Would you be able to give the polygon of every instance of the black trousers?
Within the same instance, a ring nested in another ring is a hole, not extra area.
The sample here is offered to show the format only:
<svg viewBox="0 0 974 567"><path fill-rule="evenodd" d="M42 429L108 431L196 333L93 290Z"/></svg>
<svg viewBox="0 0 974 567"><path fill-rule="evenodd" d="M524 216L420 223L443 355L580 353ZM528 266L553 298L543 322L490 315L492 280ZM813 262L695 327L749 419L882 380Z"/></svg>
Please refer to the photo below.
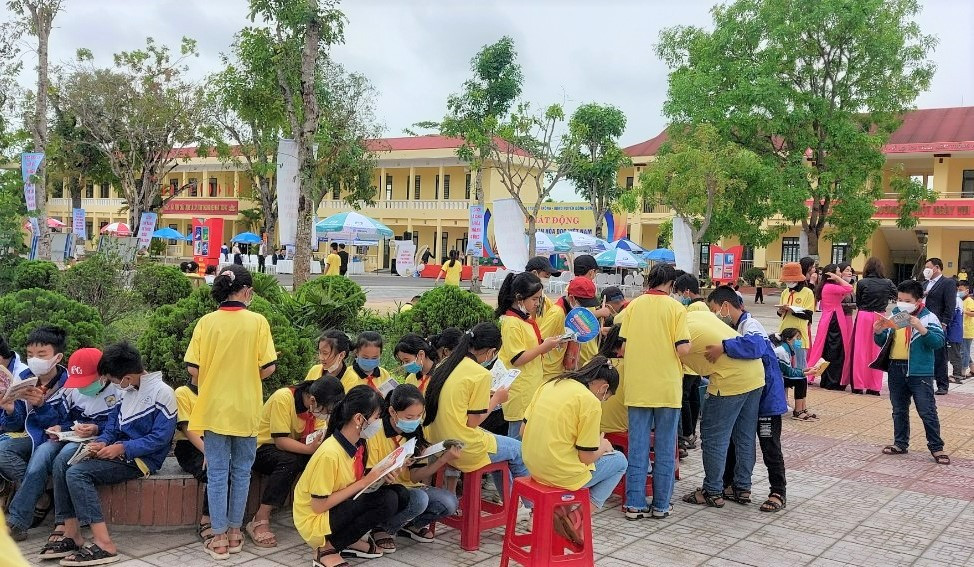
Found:
<svg viewBox="0 0 974 567"><path fill-rule="evenodd" d="M770 487L770 492L786 498L786 485L785 466L781 442L781 433L782 425L781 416L772 416L770 417L760 417L758 421L758 437L764 463L767 469ZM728 448L724 476L724 488L732 486L735 461L736 457L734 444L732 442Z"/></svg>
<svg viewBox="0 0 974 567"><path fill-rule="evenodd" d="M507 436L509 431L508 422L504 419L502 410L498 409L490 413L481 425L481 428L496 435Z"/></svg>
<svg viewBox="0 0 974 567"><path fill-rule="evenodd" d="M947 391L949 386L949 382L947 365L948 359L948 349L946 345L934 352L935 359L935 365L934 374L937 390Z"/></svg>
<svg viewBox="0 0 974 567"><path fill-rule="evenodd" d="M763 287L760 286L756 287L754 302L757 303L764 303Z"/></svg>
<svg viewBox="0 0 974 567"><path fill-rule="evenodd" d="M204 455L187 440L178 440L174 446L173 453L183 471L193 476L197 481L203 485L202 515L209 516L209 509L206 491L207 475L204 466Z"/></svg>
<svg viewBox="0 0 974 567"><path fill-rule="evenodd" d="M795 400L804 400L807 396L808 384L807 379L801 378L790 378L784 380L784 386L787 388L794 388L794 394Z"/></svg>
<svg viewBox="0 0 974 567"><path fill-rule="evenodd" d="M261 255L258 255L257 258L258 268L258 272L261 273L265 273L266 269L265 264L265 256Z"/></svg>
<svg viewBox="0 0 974 567"><path fill-rule="evenodd" d="M681 422L680 437L689 438L695 434L700 412L700 401L699 390L701 383L701 377L696 375L689 375L685 374L683 378L682 404L681 407Z"/></svg>
<svg viewBox="0 0 974 567"><path fill-rule="evenodd" d="M268 477L267 482L261 497L261 504L278 508L283 506L294 485L295 481L304 469L310 459L310 455L301 455L281 450L271 443L258 447L252 470Z"/></svg>
<svg viewBox="0 0 974 567"><path fill-rule="evenodd" d="M372 493L364 494L357 499L349 498L328 511L332 533L326 537L327 543L340 551L354 543L367 533L405 509L409 501L408 489L401 485L384 485Z"/></svg>

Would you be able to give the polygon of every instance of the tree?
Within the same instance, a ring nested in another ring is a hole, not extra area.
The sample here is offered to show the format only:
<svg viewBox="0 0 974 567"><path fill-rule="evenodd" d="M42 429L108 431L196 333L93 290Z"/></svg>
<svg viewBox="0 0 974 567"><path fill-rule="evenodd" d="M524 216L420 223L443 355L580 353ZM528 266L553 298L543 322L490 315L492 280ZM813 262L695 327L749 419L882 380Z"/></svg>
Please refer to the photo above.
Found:
<svg viewBox="0 0 974 567"><path fill-rule="evenodd" d="M147 38L145 49L115 54L112 68L98 68L93 65L91 51L83 49L78 50L78 60L60 80L56 94L58 106L75 117L94 145L107 161L113 175L118 178L126 203L132 229L137 231L142 212L158 210L179 191L162 199L160 181L175 168L179 160L174 148L197 141L204 120L203 103L203 90L184 76L189 71L185 61L197 55L195 40L183 38L178 56L174 58L168 46L158 46L152 38Z"/></svg>
<svg viewBox="0 0 974 567"><path fill-rule="evenodd" d="M671 138L661 147L656 159L643 170L636 192L640 198L668 206L691 227L693 251L703 241L712 242L726 236L739 236L743 244L756 245L770 243L786 226L781 224L765 228L763 222L775 214L778 193L774 189L771 175L765 164L756 154L722 138L714 127L706 124L692 129L670 129ZM692 274L699 274L699 254L693 254ZM630 203L638 204L640 199L629 199Z"/></svg>
<svg viewBox="0 0 974 567"><path fill-rule="evenodd" d="M713 9L713 32L693 27L674 27L662 31L656 52L670 68L668 96L663 112L675 125L712 123L723 137L754 151L778 170L780 188L797 193L799 202L810 201L798 218L808 241L808 254L817 255L820 235L829 226L834 236L848 242L855 253L862 251L876 224L868 220L875 211L873 201L881 195L882 147L897 126L901 115L929 85L935 66L926 57L937 41L922 33L913 19L920 9L916 0L824 0L809 3L796 0L740 0ZM905 227L916 221L907 213L900 217ZM916 194L906 190L900 198Z"/></svg>
<svg viewBox="0 0 974 567"><path fill-rule="evenodd" d="M33 152L46 152L48 140L48 103L50 86L48 56L49 39L55 17L61 10L63 0L8 0L7 5L8 9L20 18L14 23L18 31L36 37L38 58L37 71L37 89L34 95L34 112L31 128ZM47 226L45 168L43 161L37 170L36 179L36 198L38 215L39 237L37 254L39 258L50 258L50 232Z"/></svg>
<svg viewBox="0 0 974 567"><path fill-rule="evenodd" d="M561 160L568 168L567 178L572 181L578 192L592 205L595 224L595 236L601 238L604 218L611 205L619 199L624 190L617 182L617 173L620 168L631 164L630 160L618 145L618 139L625 130L626 118L622 111L612 106L591 103L580 106L569 119L569 140Z"/></svg>
<svg viewBox="0 0 974 567"><path fill-rule="evenodd" d="M81 180L86 178L94 183L107 182L118 186L118 178L114 176L105 155L98 150L94 140L84 129L79 126L77 118L58 107L56 97L53 105L55 117L47 150L47 162L49 177L56 183L66 184L72 201L72 208L82 208L82 191Z"/></svg>

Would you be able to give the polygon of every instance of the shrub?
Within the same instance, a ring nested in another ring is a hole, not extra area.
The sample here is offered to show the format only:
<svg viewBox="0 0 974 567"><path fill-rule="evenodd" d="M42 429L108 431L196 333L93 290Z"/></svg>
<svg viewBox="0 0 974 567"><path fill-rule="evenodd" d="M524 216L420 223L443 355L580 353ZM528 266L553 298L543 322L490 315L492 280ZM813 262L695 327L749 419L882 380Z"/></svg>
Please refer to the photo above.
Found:
<svg viewBox="0 0 974 567"><path fill-rule="evenodd" d="M299 287L292 296L282 295L281 312L297 327L302 328L304 333L309 337L317 335L321 330L329 328L344 328L354 319L365 304L366 298L364 290L352 280L341 276L325 276L308 282Z"/></svg>
<svg viewBox="0 0 974 567"><path fill-rule="evenodd" d="M254 293L265 299L272 304L279 305L283 300L282 296L286 294L285 290L280 284L275 276L266 273L252 272Z"/></svg>
<svg viewBox="0 0 974 567"><path fill-rule="evenodd" d="M103 341L104 327L98 314L94 309L55 292L39 289L29 289L10 293L0 298L0 336L4 336L15 349L22 353L29 333L38 327L45 325L55 325L67 330L67 355L82 347L102 347Z"/></svg>
<svg viewBox="0 0 974 567"><path fill-rule="evenodd" d="M56 291L60 273L57 265L50 261L34 260L22 262L17 266L14 281L14 289L21 290L36 288L52 291Z"/></svg>
<svg viewBox="0 0 974 567"><path fill-rule="evenodd" d="M749 285L754 286L758 280L763 280L764 275L764 271L760 268L752 266L744 271L742 277Z"/></svg>
<svg viewBox="0 0 974 567"><path fill-rule="evenodd" d="M17 268L24 261L20 256L12 255L9 255L0 257L0 296L16 289L15 284Z"/></svg>
<svg viewBox="0 0 974 567"><path fill-rule="evenodd" d="M133 287L135 291L149 306L158 307L169 304L173 304L189 296L193 290L190 280L175 267L154 263L149 263L138 266L133 283Z"/></svg>
<svg viewBox="0 0 974 567"><path fill-rule="evenodd" d="M440 286L424 293L418 303L410 310L402 314L403 324L413 332L426 336L438 333L443 329L451 326L463 329L468 329L478 323L494 320L493 309L481 300L477 295L456 286Z"/></svg>
<svg viewBox="0 0 974 567"><path fill-rule="evenodd" d="M126 278L120 259L116 256L111 257L101 254L95 254L76 264L61 274L58 283L58 291L68 298L89 306L98 311L103 323L108 324L123 317L138 306L139 298L125 287Z"/></svg>
<svg viewBox="0 0 974 567"><path fill-rule="evenodd" d="M106 344L112 343L124 340L134 343L138 343L142 335L148 330L151 313L150 311L139 310L128 313L105 326L104 337Z"/></svg>
<svg viewBox="0 0 974 567"><path fill-rule="evenodd" d="M148 321L148 327L137 342L149 370L160 370L169 384L175 386L185 383L188 376L183 359L195 326L200 317L216 309L217 305L211 297L209 286L202 286L187 297L172 305L164 305L153 312ZM263 298L256 296L250 306L251 310L265 316L269 322L278 355L277 371L264 382L265 397L280 387L300 382L313 362L315 350L310 340L301 336L294 327Z"/></svg>

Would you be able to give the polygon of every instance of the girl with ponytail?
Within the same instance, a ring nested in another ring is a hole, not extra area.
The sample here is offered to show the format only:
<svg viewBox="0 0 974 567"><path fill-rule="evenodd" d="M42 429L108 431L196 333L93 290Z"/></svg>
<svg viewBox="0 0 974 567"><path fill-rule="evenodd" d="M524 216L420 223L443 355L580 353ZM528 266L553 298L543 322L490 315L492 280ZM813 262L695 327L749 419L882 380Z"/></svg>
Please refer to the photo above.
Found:
<svg viewBox="0 0 974 567"><path fill-rule="evenodd" d="M628 431L628 410L624 403L623 357L625 353L625 338L620 334L621 325L615 323L603 339L599 355L611 360L613 366L619 374L619 382L614 395L602 403L602 412L600 428L603 433L624 433Z"/></svg>
<svg viewBox="0 0 974 567"><path fill-rule="evenodd" d="M405 383L415 385L421 393L425 393L433 368L439 361L440 357L436 350L426 341L418 335L410 333L402 337L395 347L394 356L402 365L403 370L407 373Z"/></svg>

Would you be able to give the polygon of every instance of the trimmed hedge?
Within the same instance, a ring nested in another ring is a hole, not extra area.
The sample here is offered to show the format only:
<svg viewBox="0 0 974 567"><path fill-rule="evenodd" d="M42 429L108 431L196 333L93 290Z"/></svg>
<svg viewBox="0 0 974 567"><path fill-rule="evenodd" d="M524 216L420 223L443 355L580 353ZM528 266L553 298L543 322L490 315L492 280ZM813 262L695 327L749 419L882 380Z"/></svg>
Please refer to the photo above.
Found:
<svg viewBox="0 0 974 567"><path fill-rule="evenodd" d="M28 289L7 294L0 298L0 335L4 336L12 347L23 354L28 334L40 326L53 325L65 329L67 336L66 357L81 347L101 347L103 343L104 327L97 311L89 307L55 292L41 289Z"/></svg>

